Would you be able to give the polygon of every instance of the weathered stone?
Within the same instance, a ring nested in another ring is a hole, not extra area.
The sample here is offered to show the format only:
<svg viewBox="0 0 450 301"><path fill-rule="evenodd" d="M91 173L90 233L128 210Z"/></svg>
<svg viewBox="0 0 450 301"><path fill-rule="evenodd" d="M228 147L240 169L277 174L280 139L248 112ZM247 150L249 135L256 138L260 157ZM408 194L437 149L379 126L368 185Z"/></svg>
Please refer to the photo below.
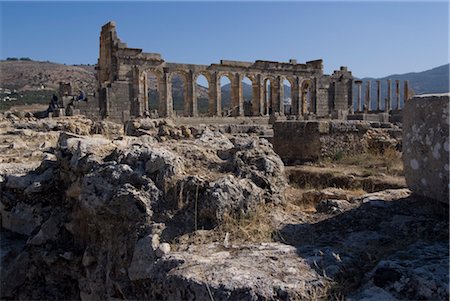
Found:
<svg viewBox="0 0 450 301"><path fill-rule="evenodd" d="M278 243L263 243L253 245L249 244L239 247L231 247L225 250L221 244L216 244L193 246L186 252L173 252L158 263L159 270L165 270L173 266L169 273L155 273L152 278L152 283L158 284L152 292L152 297L163 296L168 300L179 300L187 296L189 300L273 300L282 299L291 300L312 299L315 293L324 293L328 281L325 277L321 276L309 266L305 260L298 256L296 248Z"/></svg>
<svg viewBox="0 0 450 301"><path fill-rule="evenodd" d="M208 80L209 116L248 116L277 115L279 119L283 119L283 114L327 116L333 110L343 112L347 112L351 106L353 77L346 67L342 67L331 75L324 75L322 60L309 61L302 65L293 60L288 63L264 61L245 62L221 60L220 64L200 65L169 63L163 60L159 53L144 53L141 49L129 48L118 38L115 24L110 22L102 26L100 37L100 54L97 72L99 94L98 109L94 114L96 118L108 119L125 122L133 117L149 116L149 96L148 77L156 77L156 87L152 89L158 92L158 116L169 117L180 115L196 118L199 114L197 101L199 90L196 80L200 74ZM171 86L172 81L178 74L184 84L183 112L175 112L173 105L173 90ZM222 98L220 88L220 78L227 75L231 83L231 108L222 113ZM244 75L252 81L252 103L245 103L242 92ZM284 99L284 78L288 79L291 85L291 92L292 103L289 110L285 112ZM169 134L165 127L160 127L160 136L165 138ZM307 95L315 106L307 107ZM270 82L270 95L267 94L266 82ZM172 135L173 139L179 135Z"/></svg>
<svg viewBox="0 0 450 301"><path fill-rule="evenodd" d="M23 203L18 203L11 211L7 211L2 208L1 213L1 217L2 227L13 232L25 235L29 235L40 225L42 221L42 217L40 214L39 209L32 206L27 205Z"/></svg>
<svg viewBox="0 0 450 301"><path fill-rule="evenodd" d="M250 181L245 179L239 179L230 175L210 183L204 196L199 205L200 210L199 213L200 218L211 222L215 225L222 222L227 216L237 218L255 210L256 206L264 203L262 190Z"/></svg>
<svg viewBox="0 0 450 301"><path fill-rule="evenodd" d="M54 240L59 231L59 227L57 219L54 217L50 217L47 221L43 223L38 233L27 241L27 244L34 245L40 245L48 241L49 240Z"/></svg>
<svg viewBox="0 0 450 301"><path fill-rule="evenodd" d="M338 200L332 199L326 199L321 201L317 204L316 209L317 212L328 213L334 214L335 213L341 213L353 207L351 205L348 201L339 199Z"/></svg>
<svg viewBox="0 0 450 301"><path fill-rule="evenodd" d="M388 148L400 148L401 140L396 133L401 133L400 129L393 124L388 128L374 128L374 124L370 122L353 120L349 121L324 120L322 121L296 121L276 122L274 125L274 150L283 160L287 164L291 164L300 163L306 161L315 161L321 158L333 158L345 155L352 155L367 152L376 152L381 153Z"/></svg>
<svg viewBox="0 0 450 301"><path fill-rule="evenodd" d="M137 241L135 246L131 263L128 269L128 273L130 280L134 281L135 280L150 278L153 272L152 268L154 263L157 259L155 251L152 247L152 237L153 236L149 235Z"/></svg>
<svg viewBox="0 0 450 301"><path fill-rule="evenodd" d="M433 95L427 95L417 96L406 102L403 112L403 156L404 170L407 184L412 191L416 193L445 203L449 203L449 94L435 94Z"/></svg>
<svg viewBox="0 0 450 301"><path fill-rule="evenodd" d="M160 243L158 247L155 252L155 255L160 258L161 257L165 255L169 254L171 249L170 244L166 243Z"/></svg>

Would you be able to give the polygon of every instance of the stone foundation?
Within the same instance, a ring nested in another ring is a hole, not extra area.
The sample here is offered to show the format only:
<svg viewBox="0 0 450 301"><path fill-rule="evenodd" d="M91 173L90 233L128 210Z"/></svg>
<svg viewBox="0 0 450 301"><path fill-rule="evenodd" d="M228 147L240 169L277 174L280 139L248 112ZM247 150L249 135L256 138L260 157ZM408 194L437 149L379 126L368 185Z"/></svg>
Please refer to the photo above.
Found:
<svg viewBox="0 0 450 301"><path fill-rule="evenodd" d="M414 192L420 195L438 200L445 203L449 204L449 98L450 94L418 95L406 103L403 112L403 125L404 129L403 138L404 143L403 154L403 159L405 175L408 186Z"/></svg>
<svg viewBox="0 0 450 301"><path fill-rule="evenodd" d="M281 157L285 164L294 164L309 161L315 161L321 158L331 158L346 155L357 154L370 151L382 152L388 147L394 147L399 148L401 144L401 130L397 127L389 123L385 123L361 121L345 121L329 120L327 121L287 121L274 123L274 137L273 142L275 151Z"/></svg>

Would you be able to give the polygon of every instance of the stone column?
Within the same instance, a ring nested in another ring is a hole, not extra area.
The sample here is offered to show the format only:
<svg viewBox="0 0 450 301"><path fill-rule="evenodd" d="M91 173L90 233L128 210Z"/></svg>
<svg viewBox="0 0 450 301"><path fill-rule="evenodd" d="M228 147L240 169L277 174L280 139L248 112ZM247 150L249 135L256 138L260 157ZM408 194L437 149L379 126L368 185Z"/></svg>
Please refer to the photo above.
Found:
<svg viewBox="0 0 450 301"><path fill-rule="evenodd" d="M368 81L366 83L366 91L365 100L364 109L364 113L368 113L370 109L371 99L371 83L372 82Z"/></svg>
<svg viewBox="0 0 450 301"><path fill-rule="evenodd" d="M274 114L275 112L279 112L278 95L278 89L277 84L278 86L278 81L275 79L274 79L270 81L270 97L269 108L271 108L271 114Z"/></svg>
<svg viewBox="0 0 450 301"><path fill-rule="evenodd" d="M304 86L304 83L302 83L301 87L300 85L301 95L301 115L305 115L308 113L307 100L307 95L309 88L307 90Z"/></svg>
<svg viewBox="0 0 450 301"><path fill-rule="evenodd" d="M252 115L254 116L258 116L262 115L262 105L263 107L262 97L261 97L263 92L262 87L260 75L256 76L252 79L252 98L253 96L251 108L252 106Z"/></svg>
<svg viewBox="0 0 450 301"><path fill-rule="evenodd" d="M264 95L264 115L269 115L269 109L271 104L270 103L271 99L271 95L269 94L272 92L267 89L267 83L264 79L263 83Z"/></svg>
<svg viewBox="0 0 450 301"><path fill-rule="evenodd" d="M396 87L396 97L397 105L396 103L397 110L400 110L400 81L398 80L395 81Z"/></svg>
<svg viewBox="0 0 450 301"><path fill-rule="evenodd" d="M162 117L172 117L173 115L173 108L172 93L170 83L169 75L165 70L159 85L159 116Z"/></svg>
<svg viewBox="0 0 450 301"><path fill-rule="evenodd" d="M146 72L144 72L143 74L142 81L143 87L142 95L143 93L144 110L148 113L150 112L149 105L149 97L148 92L149 94L148 83L148 77Z"/></svg>
<svg viewBox="0 0 450 301"><path fill-rule="evenodd" d="M389 78L387 81L388 86L387 89L387 100L385 104L385 112L390 112L391 108L391 81Z"/></svg>
<svg viewBox="0 0 450 301"><path fill-rule="evenodd" d="M220 81L218 77L218 74L214 72L210 75L209 90L209 115L212 116L220 116L222 115L221 110L221 98Z"/></svg>
<svg viewBox="0 0 450 301"><path fill-rule="evenodd" d="M198 115L198 106L197 91L196 87L197 87L195 74L191 71L190 74L190 90L192 101L192 117L197 117Z"/></svg>
<svg viewBox="0 0 450 301"><path fill-rule="evenodd" d="M311 94L310 101L312 105L314 114L317 115L318 109L318 103L317 99L318 93L318 81L319 81L318 77L314 77L313 80L311 90L310 88Z"/></svg>
<svg viewBox="0 0 450 301"><path fill-rule="evenodd" d="M406 80L404 82L404 105L409 99L409 82L410 81Z"/></svg>
<svg viewBox="0 0 450 301"><path fill-rule="evenodd" d="M236 116L238 115L239 101L239 80L237 79L237 75L233 75L230 79L230 89L231 103L230 107L231 107L232 116Z"/></svg>
<svg viewBox="0 0 450 301"><path fill-rule="evenodd" d="M356 79L355 84L357 84L357 111L360 112L362 111L361 104L362 87L362 82L361 80L357 80Z"/></svg>
<svg viewBox="0 0 450 301"><path fill-rule="evenodd" d="M240 74L236 74L237 83L238 103L237 112L236 116L244 116L244 105L243 88L242 79L243 81L243 76Z"/></svg>
<svg viewBox="0 0 450 301"><path fill-rule="evenodd" d="M259 87L259 100L258 98L259 104L259 114L262 116L266 114L265 110L265 94L264 81L262 75L258 75L257 79Z"/></svg>
<svg viewBox="0 0 450 301"><path fill-rule="evenodd" d="M184 96L183 100L184 110L184 115L185 117L192 116L193 103L192 86L192 79L190 75L191 74L187 74L183 79Z"/></svg>
<svg viewBox="0 0 450 301"><path fill-rule="evenodd" d="M375 81L377 82L377 111L380 112L381 110L381 81L379 80Z"/></svg>
<svg viewBox="0 0 450 301"><path fill-rule="evenodd" d="M301 105L300 107L301 99L300 79L296 77L294 84L295 85L291 87L291 97L292 103L291 101L292 113L294 115L301 115Z"/></svg>
<svg viewBox="0 0 450 301"><path fill-rule="evenodd" d="M280 115L284 115L284 81L282 76L278 77L278 88L279 86L278 93L278 102Z"/></svg>

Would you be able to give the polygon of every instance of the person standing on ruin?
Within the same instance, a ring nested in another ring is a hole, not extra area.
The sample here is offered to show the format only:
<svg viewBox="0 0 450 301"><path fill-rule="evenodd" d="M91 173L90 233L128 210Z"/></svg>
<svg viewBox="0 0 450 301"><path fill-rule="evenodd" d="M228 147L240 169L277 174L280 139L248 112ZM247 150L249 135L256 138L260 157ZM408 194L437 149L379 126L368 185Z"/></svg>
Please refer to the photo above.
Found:
<svg viewBox="0 0 450 301"><path fill-rule="evenodd" d="M79 94L77 98L77 101L85 101L87 100L85 95L84 91L80 89L79 92Z"/></svg>

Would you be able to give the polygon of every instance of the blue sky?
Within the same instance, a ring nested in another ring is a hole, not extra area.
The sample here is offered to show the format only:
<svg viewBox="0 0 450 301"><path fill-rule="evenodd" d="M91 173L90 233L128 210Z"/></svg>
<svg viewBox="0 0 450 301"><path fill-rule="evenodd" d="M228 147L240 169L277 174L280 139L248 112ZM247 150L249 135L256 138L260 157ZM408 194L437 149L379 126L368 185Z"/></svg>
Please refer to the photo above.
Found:
<svg viewBox="0 0 450 301"><path fill-rule="evenodd" d="M146 52L158 52L169 62L206 64L217 63L222 59L249 61L261 60L286 61L293 57L300 62L322 58L324 62L325 72L330 73L344 64L358 77L379 77L397 73L421 71L449 62L449 5L447 1L435 2L266 2L55 2L1 2L1 58L12 57L29 57L36 60L48 60L68 64L97 63L100 27L109 20L116 21L119 37L131 47L142 48Z"/></svg>

